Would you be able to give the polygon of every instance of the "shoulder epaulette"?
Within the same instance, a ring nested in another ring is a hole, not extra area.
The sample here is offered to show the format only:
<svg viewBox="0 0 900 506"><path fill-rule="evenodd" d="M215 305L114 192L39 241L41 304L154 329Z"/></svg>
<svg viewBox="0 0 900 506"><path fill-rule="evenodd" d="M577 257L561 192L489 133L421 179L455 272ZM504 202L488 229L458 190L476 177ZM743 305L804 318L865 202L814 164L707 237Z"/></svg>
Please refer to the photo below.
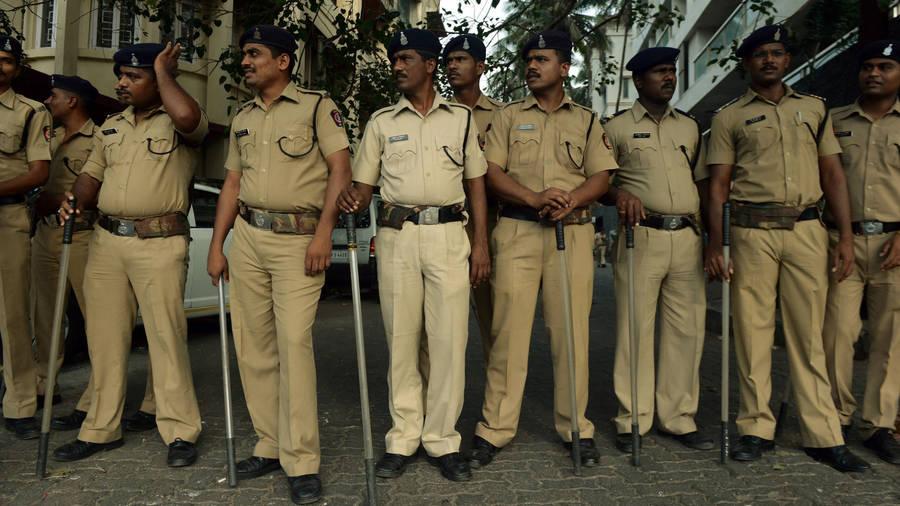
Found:
<svg viewBox="0 0 900 506"><path fill-rule="evenodd" d="M36 112L40 112L47 111L46 107L40 102L36 101L17 93L16 98L26 105L31 108Z"/></svg>
<svg viewBox="0 0 900 506"><path fill-rule="evenodd" d="M829 113L833 116L839 115L849 111L853 109L854 105L853 103L846 105L830 109Z"/></svg>
<svg viewBox="0 0 900 506"><path fill-rule="evenodd" d="M807 96L821 100L823 102L828 101L824 98L820 96L811 93L794 90L797 93L801 95Z"/></svg>
<svg viewBox="0 0 900 506"><path fill-rule="evenodd" d="M572 105L576 106L582 109L591 114L594 114L595 112L592 108L579 104L573 101Z"/></svg>
<svg viewBox="0 0 900 506"><path fill-rule="evenodd" d="M504 107L505 108L511 106L515 104L519 104L524 102L525 101L525 97L521 99L516 100L506 103Z"/></svg>
<svg viewBox="0 0 900 506"><path fill-rule="evenodd" d="M297 90L302 93L318 95L324 98L329 98L329 94L327 91L321 90L315 90L298 87L297 86Z"/></svg>
<svg viewBox="0 0 900 506"><path fill-rule="evenodd" d="M607 122L621 115L630 110L630 108L626 108L618 111L613 114L612 114L601 119L601 123L605 124Z"/></svg>
<svg viewBox="0 0 900 506"><path fill-rule="evenodd" d="M504 107L504 103L498 100L491 97L485 95L486 99L493 105L496 107L500 108Z"/></svg>
<svg viewBox="0 0 900 506"><path fill-rule="evenodd" d="M107 115L104 121L104 122L114 118L117 116L122 116L123 113L121 111L119 112L111 113Z"/></svg>
<svg viewBox="0 0 900 506"><path fill-rule="evenodd" d="M713 114L717 114L724 109L733 104L737 102L740 98L740 96L738 96L729 101L713 111Z"/></svg>
<svg viewBox="0 0 900 506"><path fill-rule="evenodd" d="M695 117L691 114L687 112L677 108L674 108L675 111L683 115L688 117L696 122L697 121Z"/></svg>
<svg viewBox="0 0 900 506"><path fill-rule="evenodd" d="M390 111L394 110L395 105L390 105L377 110L370 116L370 120L371 120L384 113Z"/></svg>

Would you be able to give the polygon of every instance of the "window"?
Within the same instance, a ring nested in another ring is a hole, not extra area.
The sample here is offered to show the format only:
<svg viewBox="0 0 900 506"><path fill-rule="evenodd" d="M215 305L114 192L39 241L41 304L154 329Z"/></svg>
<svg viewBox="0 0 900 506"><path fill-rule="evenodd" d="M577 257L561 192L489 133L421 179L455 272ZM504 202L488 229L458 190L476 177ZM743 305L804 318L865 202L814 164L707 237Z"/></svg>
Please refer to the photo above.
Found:
<svg viewBox="0 0 900 506"><path fill-rule="evenodd" d="M181 60L192 61L195 55L203 56L197 53L198 39L194 38L195 33L199 30L191 26L195 19L201 19L201 4L196 0L177 0L177 1L165 3L160 2L160 9L174 10L174 14L172 17L172 25L170 29L162 34L162 40L167 41L180 42L183 49L181 56Z"/></svg>
<svg viewBox="0 0 900 506"><path fill-rule="evenodd" d="M214 193L200 189L194 188L191 197L191 203L194 213L196 228L205 227L212 228L214 225L218 195Z"/></svg>
<svg viewBox="0 0 900 506"><path fill-rule="evenodd" d="M38 46L43 48L55 46L55 41L56 31L55 27L56 23L56 9L55 0L48 0L38 6L39 11L39 15L36 16L37 20Z"/></svg>
<svg viewBox="0 0 900 506"><path fill-rule="evenodd" d="M92 47L107 48L117 49L138 42L140 36L140 32L137 14L133 11L133 6L126 3L120 3L113 0L95 0L92 33Z"/></svg>

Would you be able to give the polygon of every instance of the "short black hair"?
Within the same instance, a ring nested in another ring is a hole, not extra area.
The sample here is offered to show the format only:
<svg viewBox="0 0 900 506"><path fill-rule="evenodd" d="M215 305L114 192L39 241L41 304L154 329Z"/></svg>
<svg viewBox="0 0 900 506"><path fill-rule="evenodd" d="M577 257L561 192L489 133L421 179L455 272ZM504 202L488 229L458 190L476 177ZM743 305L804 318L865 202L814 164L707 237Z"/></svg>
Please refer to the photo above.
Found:
<svg viewBox="0 0 900 506"><path fill-rule="evenodd" d="M262 45L268 48L271 52L273 59L278 57L282 54L288 54L289 58L289 65L287 70L289 75L293 73L293 70L296 62L294 53L273 45L262 43Z"/></svg>
<svg viewBox="0 0 900 506"><path fill-rule="evenodd" d="M428 51L417 49L413 50L418 54L419 54L423 61L428 61L426 60L433 59L438 60L438 55Z"/></svg>

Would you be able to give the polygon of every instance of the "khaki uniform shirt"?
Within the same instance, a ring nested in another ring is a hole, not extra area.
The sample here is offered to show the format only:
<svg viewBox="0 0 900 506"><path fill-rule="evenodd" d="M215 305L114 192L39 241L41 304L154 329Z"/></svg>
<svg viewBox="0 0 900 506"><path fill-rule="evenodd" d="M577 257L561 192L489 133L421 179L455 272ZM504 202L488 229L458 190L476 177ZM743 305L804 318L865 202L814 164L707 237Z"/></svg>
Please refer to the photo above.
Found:
<svg viewBox="0 0 900 506"><path fill-rule="evenodd" d="M323 92L304 90L290 82L280 95L267 107L259 96L244 104L232 122L228 154L225 164L226 169L242 173L239 199L249 206L276 211L321 211L324 205L329 172L325 159L330 155L349 146L349 141L343 126L343 120L334 102Z"/></svg>
<svg viewBox="0 0 900 506"><path fill-rule="evenodd" d="M535 192L540 192L550 187L555 187L565 191L572 191L582 184L587 178L600 172L617 168L610 148L605 145L606 134L591 110L575 103L566 95L561 103L555 110L548 112L541 108L532 94L525 99L509 103L495 114L487 139L485 154L486 159L500 167L519 184Z"/></svg>
<svg viewBox="0 0 900 506"><path fill-rule="evenodd" d="M28 161L50 160L51 116L42 104L15 93L11 87L0 96L0 181L8 181L28 172ZM23 136L27 137L24 145L22 145ZM28 131L24 130L28 122Z"/></svg>
<svg viewBox="0 0 900 506"><path fill-rule="evenodd" d="M482 150L484 149L486 133L491 129L491 123L494 113L499 110L504 106L503 102L497 100L482 94L479 98L472 110L473 119L478 129L478 143ZM457 103L456 99L452 97L451 102Z"/></svg>
<svg viewBox="0 0 900 506"><path fill-rule="evenodd" d="M203 111L200 122L194 132L177 132L163 105L155 109L135 125L134 108L130 106L122 112L112 115L102 125L94 147L85 165L83 172L102 182L98 197L98 208L103 214L119 217L137 217L154 216L178 212L187 213L189 205L188 190L196 166L200 160L200 146L209 131L207 115Z"/></svg>
<svg viewBox="0 0 900 506"><path fill-rule="evenodd" d="M698 211L700 204L693 171L696 164L702 164L699 126L693 118L669 106L659 123L651 116L639 101L632 108L623 112L606 122L605 127L615 158L620 168L615 172L613 184L637 196L647 210L661 214L692 214Z"/></svg>
<svg viewBox="0 0 900 506"><path fill-rule="evenodd" d="M833 133L832 123L822 99L795 91L785 84L786 93L776 105L750 89L734 102L720 109L712 119L707 164L734 164L731 199L755 203L771 203L793 206L808 206L817 202L823 195L820 183L818 157L841 153L841 149Z"/></svg>
<svg viewBox="0 0 900 506"><path fill-rule="evenodd" d="M391 203L406 206L428 205L441 206L464 203L463 179L473 179L483 176L487 170L482 150L478 147L477 128L471 123L466 138L466 127L471 112L467 106L450 102L437 95L431 108L423 117L404 96L394 105L377 111L369 120L353 164L353 180L374 186L380 183L382 199Z"/></svg>
<svg viewBox="0 0 900 506"><path fill-rule="evenodd" d="M852 221L900 222L900 100L895 100L892 110L875 121L863 112L857 103L832 110L835 134L842 148L841 162L846 174L850 198Z"/></svg>
<svg viewBox="0 0 900 506"><path fill-rule="evenodd" d="M70 190L78 176L81 172L93 146L95 133L98 129L92 120L88 119L77 132L64 142L66 131L64 126L57 127L54 131L50 143L52 155L49 178L44 190L49 193L58 194Z"/></svg>

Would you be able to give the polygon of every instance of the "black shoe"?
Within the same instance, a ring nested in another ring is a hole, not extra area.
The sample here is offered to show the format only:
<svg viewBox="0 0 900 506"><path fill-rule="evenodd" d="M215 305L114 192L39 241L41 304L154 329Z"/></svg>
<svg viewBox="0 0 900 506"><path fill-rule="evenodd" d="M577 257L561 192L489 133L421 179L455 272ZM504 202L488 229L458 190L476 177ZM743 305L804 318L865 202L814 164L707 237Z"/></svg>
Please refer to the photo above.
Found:
<svg viewBox="0 0 900 506"><path fill-rule="evenodd" d="M53 459L57 461L66 462L74 461L83 459L101 451L106 451L121 447L125 441L121 439L106 443L93 443L77 440L59 447L53 453Z"/></svg>
<svg viewBox="0 0 900 506"><path fill-rule="evenodd" d="M41 394L37 394L37 410L43 409L45 400L45 395ZM52 398L52 405L56 405L62 402L61 394L55 393Z"/></svg>
<svg viewBox="0 0 900 506"><path fill-rule="evenodd" d="M169 444L167 463L168 467L184 467L193 464L197 458L197 451L194 443L177 438L173 443Z"/></svg>
<svg viewBox="0 0 900 506"><path fill-rule="evenodd" d="M863 442L863 445L872 450L884 461L894 464L900 464L900 444L896 440L890 429L884 428L878 428L874 434Z"/></svg>
<svg viewBox="0 0 900 506"><path fill-rule="evenodd" d="M804 448L806 453L815 460L825 463L842 472L860 472L870 469L869 464L860 458L852 454L845 445L824 448Z"/></svg>
<svg viewBox="0 0 900 506"><path fill-rule="evenodd" d="M469 464L465 459L463 459L459 452L454 452L437 457L428 456L428 461L433 465L439 467L442 475L449 480L454 481L471 481L472 475Z"/></svg>
<svg viewBox="0 0 900 506"><path fill-rule="evenodd" d="M376 465L376 476L383 478L395 478L400 476L403 474L408 463L414 459L415 454L407 456L396 454L386 452Z"/></svg>
<svg viewBox="0 0 900 506"><path fill-rule="evenodd" d="M492 460L495 454L500 451L500 448L495 446L486 440L476 435L473 439L472 446L467 459L471 468L478 469L488 465Z"/></svg>
<svg viewBox="0 0 900 506"><path fill-rule="evenodd" d="M848 440L848 436L851 428L851 424L843 425L842 423L841 427L841 431L845 444Z"/></svg>
<svg viewBox="0 0 900 506"><path fill-rule="evenodd" d="M716 446L713 440L710 438L702 436L698 431L695 431L683 434L678 434L670 433L660 429L656 431L663 436L672 438L689 448L699 450L708 450L712 449Z"/></svg>
<svg viewBox="0 0 900 506"><path fill-rule="evenodd" d="M740 436L739 441L732 450L731 455L732 459L739 461L753 461L759 459L763 451L773 450L774 446L774 441L765 439L755 436L750 435Z"/></svg>
<svg viewBox="0 0 900 506"><path fill-rule="evenodd" d="M53 417L51 421L51 428L57 430L70 430L79 429L86 417L87 412L75 409L68 415L57 417Z"/></svg>
<svg viewBox="0 0 900 506"><path fill-rule="evenodd" d="M237 479L249 479L258 477L267 474L280 468L280 463L279 459L268 458L253 456L241 461L236 464Z"/></svg>
<svg viewBox="0 0 900 506"><path fill-rule="evenodd" d="M320 501L322 488L320 479L318 474L309 474L293 477L288 477L288 481L291 491L291 499L296 504L306 504Z"/></svg>
<svg viewBox="0 0 900 506"><path fill-rule="evenodd" d="M133 414L123 418L123 425L126 431L139 432L155 429L157 428L156 419L155 415L138 410Z"/></svg>
<svg viewBox="0 0 900 506"><path fill-rule="evenodd" d="M581 438L579 441L579 445L581 464L586 467L594 467L599 461L599 454L596 448L593 438ZM571 452L572 448L572 442L564 442L564 447Z"/></svg>
<svg viewBox="0 0 900 506"><path fill-rule="evenodd" d="M632 433L621 433L616 435L615 442L616 448L625 453L632 453ZM639 442L639 450L642 446L642 436L639 436L638 440Z"/></svg>
<svg viewBox="0 0 900 506"><path fill-rule="evenodd" d="M6 418L5 423L6 429L14 432L16 437L23 440L30 440L40 437L40 429L34 417L27 417L25 418Z"/></svg>

